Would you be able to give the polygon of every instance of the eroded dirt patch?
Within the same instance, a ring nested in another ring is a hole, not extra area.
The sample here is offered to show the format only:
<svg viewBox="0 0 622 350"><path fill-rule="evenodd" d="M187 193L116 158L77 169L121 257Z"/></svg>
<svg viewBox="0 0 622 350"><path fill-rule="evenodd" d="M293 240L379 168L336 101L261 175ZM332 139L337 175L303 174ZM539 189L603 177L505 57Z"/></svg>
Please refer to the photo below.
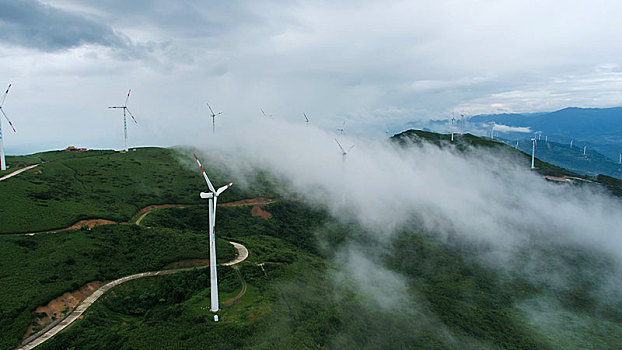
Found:
<svg viewBox="0 0 622 350"><path fill-rule="evenodd" d="M254 205L251 210L251 215L254 217L258 216L263 218L266 219L270 219L272 216L272 214L264 210L263 207L265 205Z"/></svg>
<svg viewBox="0 0 622 350"><path fill-rule="evenodd" d="M182 208L186 206L182 204L163 204L161 205L151 205L143 208L138 211L133 217L137 217L146 212L156 209L162 209L175 207Z"/></svg>
<svg viewBox="0 0 622 350"><path fill-rule="evenodd" d="M263 205L268 204L274 202L274 200L272 199L261 197L257 197L259 198L248 199L231 202L220 204L218 204L224 207L234 206L257 205Z"/></svg>
<svg viewBox="0 0 622 350"><path fill-rule="evenodd" d="M81 302L101 286L101 282L97 281L93 281L72 292L67 292L55 299L51 301L45 306L39 306L35 311L35 317L32 324L28 328L23 337L25 339L32 334L34 329L41 329L55 320L65 315L70 312Z"/></svg>

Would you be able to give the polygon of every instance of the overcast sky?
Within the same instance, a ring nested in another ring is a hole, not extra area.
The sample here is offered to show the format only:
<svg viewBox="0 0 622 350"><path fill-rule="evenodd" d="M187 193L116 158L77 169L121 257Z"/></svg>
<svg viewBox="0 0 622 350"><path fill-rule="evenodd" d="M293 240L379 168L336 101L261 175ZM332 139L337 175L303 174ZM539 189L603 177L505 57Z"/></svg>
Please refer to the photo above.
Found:
<svg viewBox="0 0 622 350"><path fill-rule="evenodd" d="M119 149L123 146L122 113L105 107L122 104L129 88L133 92L128 104L140 124L129 126L129 145L180 145L201 129L208 138L212 132L206 102L222 113L216 127L232 128L250 118L261 118L260 107L275 118L304 122L303 112L308 115L312 123L326 129L335 129L345 121L349 133L398 132L408 121L445 118L453 112L478 113L550 111L569 106L606 107L622 105L622 26L620 1L515 1L493 0L465 1L219 1L107 0L95 1L59 0L0 0L0 85L14 84L3 108L18 129L14 135L4 120L5 148L9 154L36 151L70 145Z"/></svg>

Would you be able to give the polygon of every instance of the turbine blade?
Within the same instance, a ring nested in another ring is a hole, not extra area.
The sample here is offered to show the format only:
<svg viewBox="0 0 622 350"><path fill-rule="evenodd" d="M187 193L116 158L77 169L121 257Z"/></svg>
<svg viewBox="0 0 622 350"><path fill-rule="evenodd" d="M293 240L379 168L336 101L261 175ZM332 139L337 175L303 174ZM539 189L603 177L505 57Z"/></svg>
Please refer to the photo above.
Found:
<svg viewBox="0 0 622 350"><path fill-rule="evenodd" d="M215 115L220 115L224 112L220 112Z"/></svg>
<svg viewBox="0 0 622 350"><path fill-rule="evenodd" d="M212 115L215 115L213 110L209 104L210 103L206 103Z"/></svg>
<svg viewBox="0 0 622 350"><path fill-rule="evenodd" d="M130 108L125 107L125 111L126 109L127 111L135 123L137 124L137 121L129 109Z"/></svg>
<svg viewBox="0 0 622 350"><path fill-rule="evenodd" d="M226 185L219 188L216 193L216 196L218 196L223 192L233 185L235 183L233 183L233 182Z"/></svg>
<svg viewBox="0 0 622 350"><path fill-rule="evenodd" d="M342 146L338 141L336 138L335 140L339 147L345 155L346 152L347 153Z"/></svg>
<svg viewBox="0 0 622 350"><path fill-rule="evenodd" d="M193 154L196 160L205 179L208 186L208 187L212 193L216 193L216 191L209 179L200 162L196 154Z"/></svg>
<svg viewBox="0 0 622 350"><path fill-rule="evenodd" d="M125 105L126 107L130 96L131 90L130 88L129 90L126 98Z"/></svg>
<svg viewBox="0 0 622 350"><path fill-rule="evenodd" d="M309 120L307 116L306 117L306 113L303 113L304 116L306 120L306 122L309 122Z"/></svg>
<svg viewBox="0 0 622 350"><path fill-rule="evenodd" d="M1 107L0 110L9 124L12 128L15 133L16 131L12 123Z"/></svg>
<svg viewBox="0 0 622 350"><path fill-rule="evenodd" d="M9 84L7 89L6 90L1 102L0 101L0 106L1 108L4 104L6 98L8 94L12 84Z"/></svg>
<svg viewBox="0 0 622 350"><path fill-rule="evenodd" d="M262 108L260 108L261 111L264 116L264 117L268 117Z"/></svg>
<svg viewBox="0 0 622 350"><path fill-rule="evenodd" d="M348 150L349 153L355 146L356 145L352 145Z"/></svg>

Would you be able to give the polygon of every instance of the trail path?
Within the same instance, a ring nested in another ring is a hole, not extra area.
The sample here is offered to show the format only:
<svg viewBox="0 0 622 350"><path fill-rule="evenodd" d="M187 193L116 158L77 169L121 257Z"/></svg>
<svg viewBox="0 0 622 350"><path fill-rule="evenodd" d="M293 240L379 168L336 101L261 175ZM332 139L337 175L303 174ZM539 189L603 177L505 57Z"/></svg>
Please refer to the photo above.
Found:
<svg viewBox="0 0 622 350"><path fill-rule="evenodd" d="M21 169L15 171L11 173L4 176L0 177L0 181L2 181L17 175L25 171L29 170L38 166L40 164L36 164L28 166L27 166Z"/></svg>
<svg viewBox="0 0 622 350"><path fill-rule="evenodd" d="M199 267L193 267L168 270L145 272L132 275L121 278L108 283L98 289L83 301L67 316L59 322L55 324L49 329L45 329L30 337L24 341L18 350L24 349L25 350L34 348L52 337L67 327L75 321L80 318L83 313L99 298L107 291L116 286L126 282L140 278L165 275L174 274L180 272L206 268L207 266L201 266ZM245 260L248 256L248 249L239 243L229 242L237 249L238 255L235 259L229 262L220 264L224 266L231 266L239 263ZM243 282L243 292L246 292L246 284ZM245 293L241 293L234 299L236 300Z"/></svg>
<svg viewBox="0 0 622 350"><path fill-rule="evenodd" d="M60 232L77 229L84 227L92 228L96 226L114 224L119 223L114 221L105 219L89 219L87 220L81 220L68 227L57 229L34 232L26 233L17 233L20 235L26 235L31 236L39 234L48 233ZM261 206L275 202L275 200L260 197L258 198L249 199L219 204L219 206L227 207L246 206L250 206L259 207L260 214L252 213L253 216L261 216L265 218L265 214L271 216L271 214L261 210L260 206ZM133 217L138 217L134 223L139 226L143 219L154 210L176 207L181 208L188 206L187 204L163 204L159 205L150 205L139 210ZM12 176L17 172L15 172L5 176ZM21 171L29 170L25 168L18 171ZM31 166L30 168L37 166L37 165ZM126 224L129 222L121 222Z"/></svg>

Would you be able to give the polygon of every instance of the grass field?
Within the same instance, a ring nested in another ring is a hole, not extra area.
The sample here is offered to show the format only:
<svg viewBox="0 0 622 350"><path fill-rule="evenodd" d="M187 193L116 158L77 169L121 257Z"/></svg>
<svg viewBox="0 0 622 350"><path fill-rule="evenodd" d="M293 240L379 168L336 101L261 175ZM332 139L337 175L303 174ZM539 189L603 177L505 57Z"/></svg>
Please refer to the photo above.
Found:
<svg viewBox="0 0 622 350"><path fill-rule="evenodd" d="M198 194L206 188L204 181L193 160L191 151L183 152L169 149L153 148L140 148L125 154L109 151L66 152L58 151L19 157L9 157L8 161L11 165L40 163L38 167L7 180L0 182L0 189L3 199L0 205L0 233L34 232L67 227L80 220L101 218L121 222L130 220L139 209L149 205L175 203L202 204ZM233 187L222 198L223 202L240 199L242 191L239 187ZM222 174L205 164L213 182L217 184L231 182L223 178ZM178 159L183 159L188 167L181 166Z"/></svg>

